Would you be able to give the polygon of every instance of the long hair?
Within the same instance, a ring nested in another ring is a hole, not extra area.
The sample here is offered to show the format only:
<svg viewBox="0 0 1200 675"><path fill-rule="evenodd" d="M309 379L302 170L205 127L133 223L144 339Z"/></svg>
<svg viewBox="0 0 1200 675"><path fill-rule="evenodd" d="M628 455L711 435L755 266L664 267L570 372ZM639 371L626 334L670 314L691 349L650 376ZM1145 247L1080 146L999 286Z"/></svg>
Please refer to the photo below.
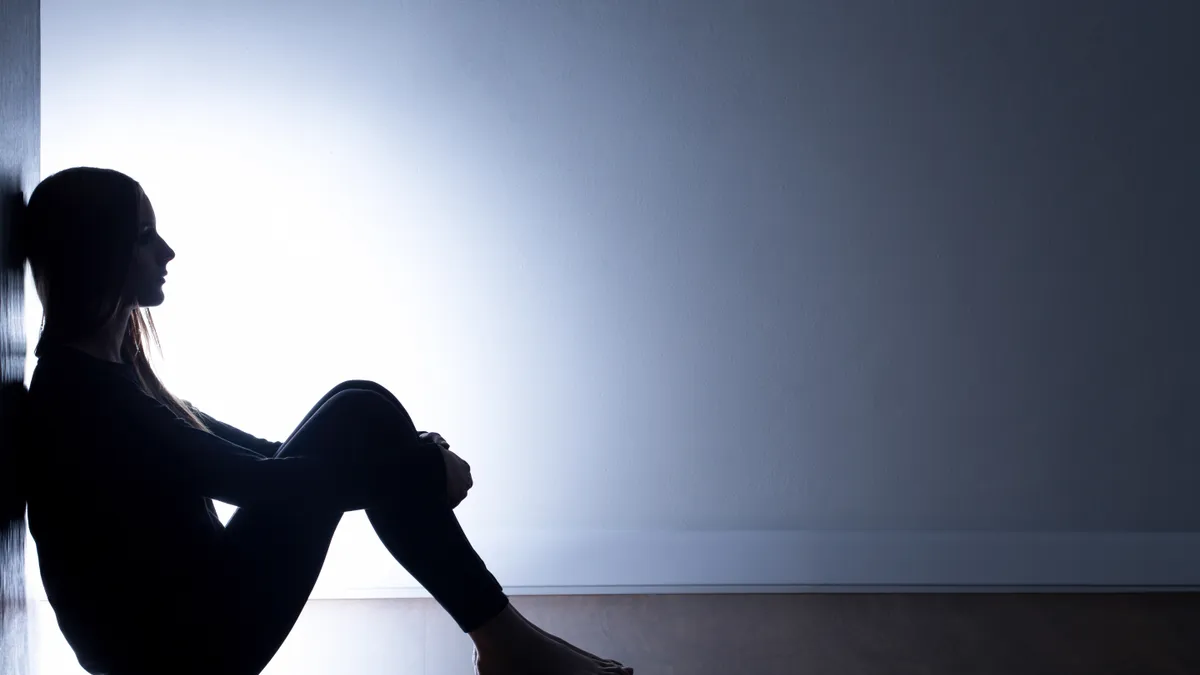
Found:
<svg viewBox="0 0 1200 675"><path fill-rule="evenodd" d="M62 171L43 180L33 191L22 219L23 243L43 309L43 324L34 355L39 355L46 344L62 344L85 338L124 312L129 313L121 354L133 367L143 391L173 411L179 417L196 428L208 430L193 407L172 394L157 377L146 354L151 343L162 352L150 309L130 305L130 298L124 297L125 285L138 240L140 205L144 195L141 185L127 175L112 170L82 167Z"/></svg>

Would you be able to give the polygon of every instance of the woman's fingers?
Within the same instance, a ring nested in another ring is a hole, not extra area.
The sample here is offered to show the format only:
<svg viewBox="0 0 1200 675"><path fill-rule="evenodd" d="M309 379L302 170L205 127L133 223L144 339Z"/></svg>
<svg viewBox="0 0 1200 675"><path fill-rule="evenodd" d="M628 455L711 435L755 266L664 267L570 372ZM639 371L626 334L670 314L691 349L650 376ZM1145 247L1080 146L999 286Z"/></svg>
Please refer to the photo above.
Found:
<svg viewBox="0 0 1200 675"><path fill-rule="evenodd" d="M468 492L473 485L473 479L470 472L470 467L468 463L451 451L442 446L443 456L446 464L447 474L447 502L452 509L456 507L466 498Z"/></svg>
<svg viewBox="0 0 1200 675"><path fill-rule="evenodd" d="M446 439L436 432L418 432L418 437L424 440L436 443L445 449L449 449L450 445Z"/></svg>

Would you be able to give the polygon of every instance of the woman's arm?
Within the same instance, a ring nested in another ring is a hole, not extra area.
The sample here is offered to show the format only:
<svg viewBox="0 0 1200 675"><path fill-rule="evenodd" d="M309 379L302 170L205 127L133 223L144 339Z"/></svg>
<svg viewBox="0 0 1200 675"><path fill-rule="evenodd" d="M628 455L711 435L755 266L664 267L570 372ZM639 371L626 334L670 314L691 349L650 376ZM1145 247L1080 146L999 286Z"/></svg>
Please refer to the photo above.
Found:
<svg viewBox="0 0 1200 675"><path fill-rule="evenodd" d="M269 441L252 435L239 429L214 418L194 407L192 408L213 434L224 440L252 451L265 458L273 458L282 446L282 442Z"/></svg>
<svg viewBox="0 0 1200 675"><path fill-rule="evenodd" d="M197 429L177 417L171 410L138 391L91 400L84 410L104 436L103 448L80 448L99 464L97 471L113 471L124 480L144 480L192 491L238 507L285 502L309 502L344 511L363 509L387 501L393 496L444 483L444 463L440 447L434 442L414 441L415 448L396 447L394 452L364 453L324 453L319 457L269 457L229 439L256 440L251 436L219 422L213 434Z"/></svg>

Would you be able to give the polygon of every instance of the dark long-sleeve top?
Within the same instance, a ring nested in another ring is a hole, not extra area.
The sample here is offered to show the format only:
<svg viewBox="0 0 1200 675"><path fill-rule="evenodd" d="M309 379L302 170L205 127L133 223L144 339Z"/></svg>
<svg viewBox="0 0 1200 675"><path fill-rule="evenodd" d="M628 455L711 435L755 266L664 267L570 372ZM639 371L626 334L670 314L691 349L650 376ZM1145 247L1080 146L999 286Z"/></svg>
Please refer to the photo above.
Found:
<svg viewBox="0 0 1200 675"><path fill-rule="evenodd" d="M384 502L391 496L443 475L441 452L429 445L407 451L364 453L321 452L309 456L275 457L282 444L261 439L201 413L211 432L194 428L141 389L132 366L104 361L67 346L43 346L29 389L29 430L26 454L29 528L36 544L44 586L64 633L86 667L85 658L104 659L84 652L102 650L103 623L113 621L114 604L152 604L168 596L172 607L213 597L228 571L222 558L224 529L211 505L213 498L239 507L356 510Z"/></svg>

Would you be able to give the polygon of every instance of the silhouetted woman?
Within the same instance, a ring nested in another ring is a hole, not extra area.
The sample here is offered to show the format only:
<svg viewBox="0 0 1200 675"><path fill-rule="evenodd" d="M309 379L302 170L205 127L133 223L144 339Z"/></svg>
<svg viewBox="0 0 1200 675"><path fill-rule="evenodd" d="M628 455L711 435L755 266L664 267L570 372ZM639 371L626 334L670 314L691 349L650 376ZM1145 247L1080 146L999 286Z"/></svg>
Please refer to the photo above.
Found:
<svg viewBox="0 0 1200 675"><path fill-rule="evenodd" d="M169 393L151 370L145 351L155 334L148 308L161 304L167 264L176 254L158 234L153 208L137 181L115 171L80 167L57 173L36 187L27 208L21 233L45 315L29 397L28 513L46 591L64 635L87 671L119 675L158 673L260 673L288 635L312 591L343 512L364 508L383 545L433 596L475 643L478 670L484 675L563 675L624 672L620 664L593 656L533 626L517 612L467 540L452 511L472 485L469 468L438 434L418 432L402 405L384 388L368 380L342 383L320 400L285 442L269 442L219 422ZM240 507L225 527L218 521L212 499Z"/></svg>

